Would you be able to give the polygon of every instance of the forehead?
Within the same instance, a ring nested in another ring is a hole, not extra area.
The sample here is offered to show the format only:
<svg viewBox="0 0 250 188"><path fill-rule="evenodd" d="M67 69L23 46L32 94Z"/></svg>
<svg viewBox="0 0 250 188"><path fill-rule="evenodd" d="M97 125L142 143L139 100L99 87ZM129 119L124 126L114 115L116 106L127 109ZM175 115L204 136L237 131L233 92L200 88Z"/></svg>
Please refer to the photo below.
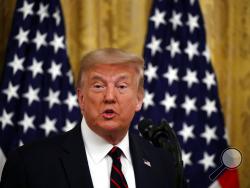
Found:
<svg viewBox="0 0 250 188"><path fill-rule="evenodd" d="M89 79L106 78L112 77L113 78L121 78L128 79L137 76L137 72L135 66L130 64L96 64L91 67L86 71L86 75Z"/></svg>

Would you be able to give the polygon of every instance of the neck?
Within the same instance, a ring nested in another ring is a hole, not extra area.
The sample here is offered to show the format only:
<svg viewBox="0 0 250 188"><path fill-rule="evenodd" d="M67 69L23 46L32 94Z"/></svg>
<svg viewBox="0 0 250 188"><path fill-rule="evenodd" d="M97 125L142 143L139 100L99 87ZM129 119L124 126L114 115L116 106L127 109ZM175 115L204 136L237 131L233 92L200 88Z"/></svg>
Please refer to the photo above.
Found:
<svg viewBox="0 0 250 188"><path fill-rule="evenodd" d="M109 134L111 135L102 136L106 141L113 145L115 145L119 144L126 135L126 132L125 134L119 135Z"/></svg>

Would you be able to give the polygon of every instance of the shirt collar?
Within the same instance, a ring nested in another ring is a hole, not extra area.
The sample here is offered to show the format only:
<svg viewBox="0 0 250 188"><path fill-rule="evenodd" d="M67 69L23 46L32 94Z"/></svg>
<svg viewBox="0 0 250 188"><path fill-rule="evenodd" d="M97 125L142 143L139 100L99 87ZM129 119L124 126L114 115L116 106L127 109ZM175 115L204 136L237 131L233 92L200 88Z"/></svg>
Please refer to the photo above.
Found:
<svg viewBox="0 0 250 188"><path fill-rule="evenodd" d="M109 143L104 139L91 130L87 124L84 117L82 119L81 125L81 129L82 135L86 150L95 163L99 163L101 160L105 158L108 153L113 147L113 145ZM120 148L123 152L124 156L131 162L132 162L129 148L129 142L128 131L127 133L120 143L119 142L116 146Z"/></svg>

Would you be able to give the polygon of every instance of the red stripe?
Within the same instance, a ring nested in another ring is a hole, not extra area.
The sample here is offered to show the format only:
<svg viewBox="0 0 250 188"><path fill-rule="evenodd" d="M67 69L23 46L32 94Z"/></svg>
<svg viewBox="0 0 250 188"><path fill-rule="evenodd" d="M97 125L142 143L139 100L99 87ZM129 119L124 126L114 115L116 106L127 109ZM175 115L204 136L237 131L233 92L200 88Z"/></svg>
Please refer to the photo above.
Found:
<svg viewBox="0 0 250 188"><path fill-rule="evenodd" d="M125 188L128 188L128 186L123 180L123 184Z"/></svg>
<svg viewBox="0 0 250 188"><path fill-rule="evenodd" d="M240 187L239 182L238 176L238 172L235 168L235 170L225 170L222 175L218 178L218 180L222 188L227 188L229 187L238 188Z"/></svg>
<svg viewBox="0 0 250 188"><path fill-rule="evenodd" d="M122 177L123 177L123 175L119 169L113 164L112 166L117 173Z"/></svg>
<svg viewBox="0 0 250 188"><path fill-rule="evenodd" d="M110 152L110 153L114 153L116 151L117 147L113 147Z"/></svg>
<svg viewBox="0 0 250 188"><path fill-rule="evenodd" d="M112 165L114 169L120 176L122 180L122 182L124 186L124 187L128 188L128 186L126 182L125 178L121 171L113 164L114 165Z"/></svg>
<svg viewBox="0 0 250 188"><path fill-rule="evenodd" d="M111 178L111 182L118 188L120 188L120 187L115 180Z"/></svg>

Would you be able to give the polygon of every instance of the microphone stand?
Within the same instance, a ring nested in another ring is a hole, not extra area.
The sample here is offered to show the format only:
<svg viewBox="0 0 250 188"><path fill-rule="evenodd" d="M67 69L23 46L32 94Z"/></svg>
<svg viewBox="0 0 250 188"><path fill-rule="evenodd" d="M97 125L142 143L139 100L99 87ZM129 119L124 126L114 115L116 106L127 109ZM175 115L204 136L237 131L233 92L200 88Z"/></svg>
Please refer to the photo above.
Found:
<svg viewBox="0 0 250 188"><path fill-rule="evenodd" d="M149 133L149 137L151 137L151 140L154 145L160 147L169 152L173 155L175 162L175 166L177 170L177 175L176 180L177 184L177 188L183 188L184 183L183 168L183 163L181 153L181 148L176 135L175 133L169 125L166 120L163 119L161 122L160 126L154 127L154 131L150 131Z"/></svg>

